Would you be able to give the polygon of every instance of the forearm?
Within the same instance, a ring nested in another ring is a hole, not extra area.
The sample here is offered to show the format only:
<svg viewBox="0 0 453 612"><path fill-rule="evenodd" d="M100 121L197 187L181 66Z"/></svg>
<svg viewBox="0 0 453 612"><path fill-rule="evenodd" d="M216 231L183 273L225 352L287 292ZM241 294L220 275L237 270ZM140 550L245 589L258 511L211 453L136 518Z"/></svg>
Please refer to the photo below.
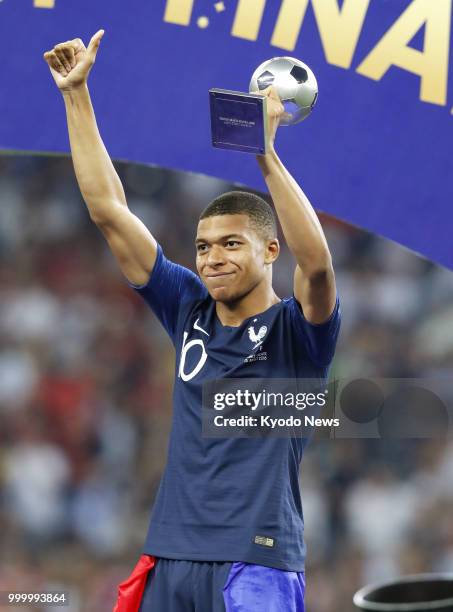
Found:
<svg viewBox="0 0 453 612"><path fill-rule="evenodd" d="M124 190L120 180L102 140L98 128L87 85L74 90L62 92L65 105L70 143L73 162L77 180L83 197L89 211L90 216L96 223L108 219L115 206L120 205L127 206Z"/></svg>
<svg viewBox="0 0 453 612"><path fill-rule="evenodd" d="M316 273L321 272L331 265L331 258L327 242L322 227L316 214L308 199L300 187L284 166L273 148L270 153L263 156L257 156L258 163L273 201L284 236L288 246L302 270L307 273Z"/></svg>

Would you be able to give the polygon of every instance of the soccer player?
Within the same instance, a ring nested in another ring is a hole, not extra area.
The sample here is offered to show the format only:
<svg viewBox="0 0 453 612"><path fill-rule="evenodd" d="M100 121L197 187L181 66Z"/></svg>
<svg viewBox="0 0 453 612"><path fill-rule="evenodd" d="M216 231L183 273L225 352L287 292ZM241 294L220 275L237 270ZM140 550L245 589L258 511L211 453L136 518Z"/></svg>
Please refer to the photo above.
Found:
<svg viewBox="0 0 453 612"><path fill-rule="evenodd" d="M78 183L92 219L106 239L129 285L142 296L165 328L176 349L173 419L167 463L153 509L143 553L131 576L120 585L117 612L302 612L304 608L304 559L303 518L298 476L305 441L295 437L203 438L201 424L202 385L205 381L229 378L326 378L338 335L340 314L331 257L322 228L306 196L282 164L274 149L274 136L284 109L273 87L268 89L269 153L256 157L270 193L287 243L296 261L293 297L279 299L272 286L272 265L280 253L273 210L261 197L237 190L217 197L201 214L196 233L196 264L198 275L167 259L152 234L128 208L124 191L99 134L86 82L104 33L102 29L92 37L87 48L79 38L59 44L43 54L65 103L72 156Z"/></svg>

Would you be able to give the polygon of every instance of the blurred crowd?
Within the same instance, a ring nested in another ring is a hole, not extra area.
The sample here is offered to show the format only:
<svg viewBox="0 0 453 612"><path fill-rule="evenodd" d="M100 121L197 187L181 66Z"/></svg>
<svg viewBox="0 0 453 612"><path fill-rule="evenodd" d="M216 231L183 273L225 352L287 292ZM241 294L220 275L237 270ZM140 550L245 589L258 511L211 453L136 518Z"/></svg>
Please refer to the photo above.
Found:
<svg viewBox="0 0 453 612"><path fill-rule="evenodd" d="M162 328L138 295L128 287L100 231L92 224L76 184L70 158L54 157L0 157L0 591L66 590L70 597L68 612L112 610L118 583L128 576L141 553L153 500L165 462L170 422L174 351ZM307 578L307 612L352 612L352 593L365 584L412 572L453 571L453 437L441 439L314 439L302 464L301 482L308 549ZM453 379L453 273L431 263L404 248L320 214L332 253L343 312L342 328L331 376L340 378L371 377ZM194 233L199 213L213 197L233 187L221 181L154 168L116 164L131 208L153 232L169 258L194 269ZM274 273L276 292L282 297L290 294L294 263L285 246Z"/></svg>

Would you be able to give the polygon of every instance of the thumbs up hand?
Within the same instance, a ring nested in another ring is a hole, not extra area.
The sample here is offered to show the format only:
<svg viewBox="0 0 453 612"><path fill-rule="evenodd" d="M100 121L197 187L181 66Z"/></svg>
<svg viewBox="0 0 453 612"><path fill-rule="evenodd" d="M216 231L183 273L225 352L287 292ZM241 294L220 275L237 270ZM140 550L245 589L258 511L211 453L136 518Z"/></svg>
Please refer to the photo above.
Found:
<svg viewBox="0 0 453 612"><path fill-rule="evenodd" d="M62 91L70 91L86 84L89 73L95 61L98 49L105 30L101 29L94 34L89 43L88 48L86 48L82 40L78 38L58 44L52 49L44 53L44 59L47 63L58 88Z"/></svg>

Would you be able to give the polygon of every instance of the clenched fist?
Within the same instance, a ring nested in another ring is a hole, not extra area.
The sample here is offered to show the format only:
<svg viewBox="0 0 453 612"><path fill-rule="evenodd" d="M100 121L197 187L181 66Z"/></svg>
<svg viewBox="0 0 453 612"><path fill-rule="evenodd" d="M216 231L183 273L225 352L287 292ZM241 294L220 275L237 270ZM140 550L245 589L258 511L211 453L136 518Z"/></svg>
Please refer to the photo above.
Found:
<svg viewBox="0 0 453 612"><path fill-rule="evenodd" d="M100 42L104 34L104 30L100 30L92 36L87 49L81 39L77 38L63 43L57 44L52 50L45 52L43 56L49 67L53 77L59 89L63 91L69 91L86 84L89 73L95 61Z"/></svg>

